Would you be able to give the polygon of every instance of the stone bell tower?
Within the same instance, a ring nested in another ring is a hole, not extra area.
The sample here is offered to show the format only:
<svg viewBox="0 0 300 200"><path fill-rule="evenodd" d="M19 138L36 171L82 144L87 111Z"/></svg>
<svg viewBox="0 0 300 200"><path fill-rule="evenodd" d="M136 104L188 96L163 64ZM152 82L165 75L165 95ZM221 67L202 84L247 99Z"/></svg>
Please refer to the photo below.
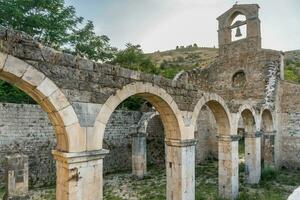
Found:
<svg viewBox="0 0 300 200"><path fill-rule="evenodd" d="M257 51L261 49L261 39L260 20L258 16L259 6L256 4L234 4L233 7L217 18L219 25L218 33L219 49L219 55L221 56L239 53L253 51ZM233 36L239 37L244 36L243 39L239 39L233 42ZM242 26L245 27L245 33L246 34L242 35L240 29ZM244 17L244 20L239 20L235 21L238 16ZM236 30L236 33L233 32Z"/></svg>

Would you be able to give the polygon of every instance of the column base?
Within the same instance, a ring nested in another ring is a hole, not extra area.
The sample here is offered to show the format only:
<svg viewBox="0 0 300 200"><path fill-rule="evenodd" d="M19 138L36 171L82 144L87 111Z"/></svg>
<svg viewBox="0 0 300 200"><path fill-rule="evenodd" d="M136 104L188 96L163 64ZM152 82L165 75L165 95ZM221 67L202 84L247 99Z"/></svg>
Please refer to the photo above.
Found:
<svg viewBox="0 0 300 200"><path fill-rule="evenodd" d="M99 150L75 153L68 153L62 152L55 150L51 151L56 161L56 169L57 167L56 176L56 200L94 200L103 199L103 179L102 175L103 169L103 157L110 151L103 149Z"/></svg>

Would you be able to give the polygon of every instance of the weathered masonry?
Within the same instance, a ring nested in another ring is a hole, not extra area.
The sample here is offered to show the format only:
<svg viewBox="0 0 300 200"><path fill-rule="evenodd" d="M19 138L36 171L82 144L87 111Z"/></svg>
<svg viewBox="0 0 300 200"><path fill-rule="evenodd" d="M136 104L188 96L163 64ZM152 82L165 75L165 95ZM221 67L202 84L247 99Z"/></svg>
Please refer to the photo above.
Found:
<svg viewBox="0 0 300 200"><path fill-rule="evenodd" d="M210 150L218 154L219 192L221 197L235 199L238 194L238 135L239 121L242 120L245 132L246 158L246 166L248 173L245 180L251 184L258 183L260 179L261 165L281 166L286 160L299 168L299 127L294 122L299 121L300 111L300 90L298 86L285 82L283 74L283 56L281 52L261 49L260 21L258 17L259 6L255 4L235 5L218 18L219 24L219 57L212 65L204 69L196 69L183 73L174 80L170 80L157 76L137 72L110 65L97 63L78 57L60 52L44 46L25 34L2 28L0 32L0 78L23 90L35 100L47 114L55 133L57 145L52 153L56 163L56 198L60 200L91 200L102 199L103 169L104 158L109 152L103 145L104 133L113 112L122 101L134 95L142 97L152 104L160 115L164 127L165 153L167 188L167 200L195 200L195 150L197 143L195 136L199 130L199 114L206 108L213 114L216 125L214 136L209 139L219 150ZM143 166L144 153L142 131L137 131L134 136L135 146L132 159L136 175L142 176L145 170ZM246 35L242 40L233 41L233 31L237 29L236 36L240 36L239 29L243 25L246 29ZM244 20L235 20L240 15L244 16ZM282 156L285 151L290 152L288 156Z"/></svg>

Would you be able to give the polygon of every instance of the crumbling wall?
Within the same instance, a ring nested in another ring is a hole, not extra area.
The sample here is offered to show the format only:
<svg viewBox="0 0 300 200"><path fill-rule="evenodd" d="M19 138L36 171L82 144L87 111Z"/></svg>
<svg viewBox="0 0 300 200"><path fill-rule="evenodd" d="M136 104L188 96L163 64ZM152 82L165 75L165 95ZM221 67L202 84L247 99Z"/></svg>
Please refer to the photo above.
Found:
<svg viewBox="0 0 300 200"><path fill-rule="evenodd" d="M279 123L281 127L281 132L279 133L281 145L280 146L281 151L280 155L281 165L290 168L300 168L300 109L300 86L296 84L291 83L284 81L280 81L280 92L281 90L280 99L280 121Z"/></svg>

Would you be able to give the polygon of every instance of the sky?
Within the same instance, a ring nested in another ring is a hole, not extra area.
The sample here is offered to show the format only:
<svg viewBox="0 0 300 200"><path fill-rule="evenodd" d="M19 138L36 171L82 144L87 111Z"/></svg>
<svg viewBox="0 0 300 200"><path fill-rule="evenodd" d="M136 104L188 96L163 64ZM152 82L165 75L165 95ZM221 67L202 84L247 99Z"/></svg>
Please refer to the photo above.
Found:
<svg viewBox="0 0 300 200"><path fill-rule="evenodd" d="M158 50L162 51L166 50L173 49L177 46L188 45L196 43L200 46L211 47L218 46L217 29L218 26L216 18L229 9L236 3L236 0L66 0L67 5L71 5L75 7L77 14L94 23L95 27L96 33L100 35L107 35L111 40L111 45L121 49L125 48L125 43L140 44L145 52L153 52ZM280 50L284 51L291 50L300 49L300 0L258 0L254 1L246 0L239 0L238 4L247 3L257 3L260 7L260 14L262 37L262 44L263 48Z"/></svg>

